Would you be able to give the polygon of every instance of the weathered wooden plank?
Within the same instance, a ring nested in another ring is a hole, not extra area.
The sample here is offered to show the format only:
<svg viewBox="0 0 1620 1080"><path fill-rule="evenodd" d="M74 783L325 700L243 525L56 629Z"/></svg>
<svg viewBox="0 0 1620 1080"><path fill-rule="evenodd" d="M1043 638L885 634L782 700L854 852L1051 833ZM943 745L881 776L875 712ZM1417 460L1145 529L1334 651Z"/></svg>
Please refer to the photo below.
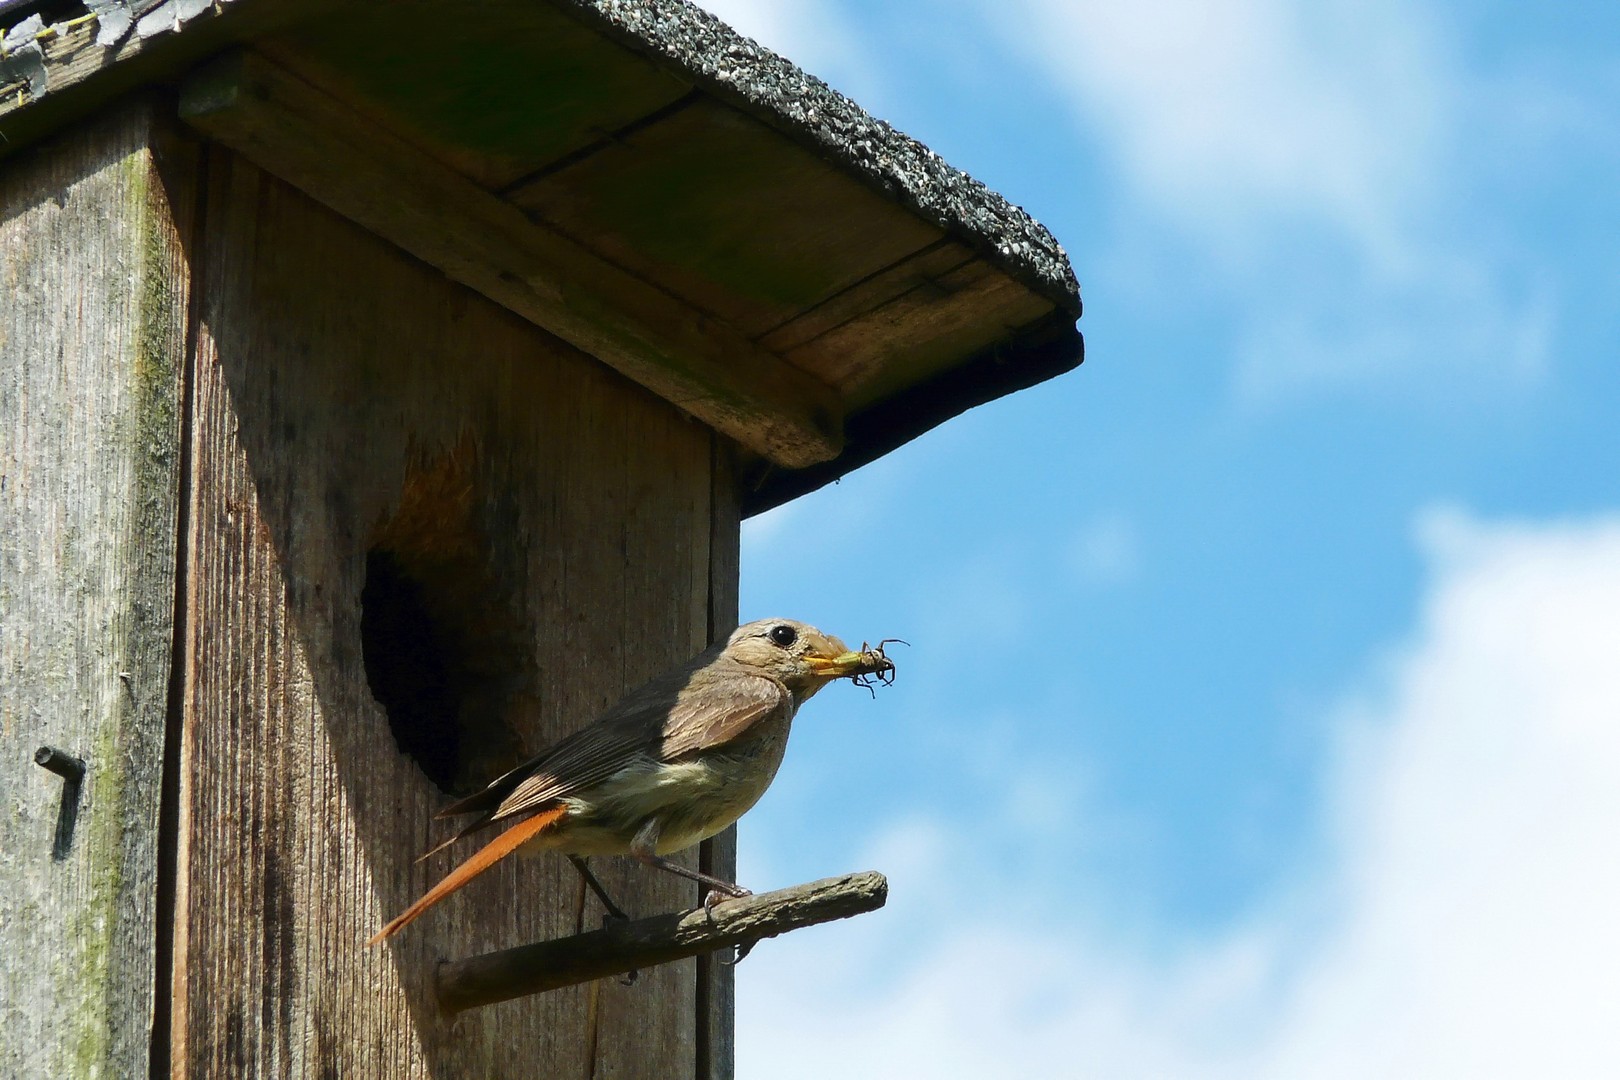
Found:
<svg viewBox="0 0 1620 1080"><path fill-rule="evenodd" d="M927 251L770 333L762 341L793 363L838 388L853 412L923 382L1051 313L1055 306L979 258L957 259L968 250L954 243Z"/></svg>
<svg viewBox="0 0 1620 1080"><path fill-rule="evenodd" d="M709 638L712 642L728 634L739 622L741 494L733 444L717 435L713 440L713 479L711 509L710 552ZM733 966L718 961L712 954L697 960L698 1059L696 1080L733 1080L735 1069L735 983ZM736 853L737 826L733 826L701 845L699 867L705 872L734 882L737 876Z"/></svg>
<svg viewBox="0 0 1620 1080"><path fill-rule="evenodd" d="M0 953L0 1076L137 1076L147 1069L153 1012L157 832L175 593L181 380L187 322L188 276L180 232L191 223L196 177L194 152L165 134L153 106L137 102L0 166L0 526L0 885L0 923L9 938ZM69 850L52 858L63 781L32 762L42 743L59 747L87 764Z"/></svg>
<svg viewBox="0 0 1620 1080"><path fill-rule="evenodd" d="M1084 359L1083 341L1068 312L1055 310L1034 323L937 372L931 377L849 415L850 448L846 455L829 464L785 473L757 459L744 462L742 490L744 515L757 514L834 481L846 473L918 437L939 424L983 403L990 396L1013 392L1076 368Z"/></svg>
<svg viewBox="0 0 1620 1080"><path fill-rule="evenodd" d="M182 91L182 115L188 122L343 214L625 374L699 419L780 464L797 467L832 459L841 449L841 404L829 387L757 346L725 323L713 319L556 232L533 224L519 210L260 57L240 52L215 63L187 82Z"/></svg>
<svg viewBox="0 0 1620 1080"><path fill-rule="evenodd" d="M700 97L509 193L514 204L565 231L608 258L754 337L942 237L941 230L837 167L809 154L783 134L739 110L710 98Z"/></svg>
<svg viewBox="0 0 1620 1080"><path fill-rule="evenodd" d="M639 622L644 629L625 643L622 684L626 689L685 660L708 644L710 505L712 479L709 434L670 411L665 422L684 424L686 431L671 431L663 425L631 425L623 441L623 475L627 482L614 516L623 521L623 556L597 590L622 596L624 625ZM596 1040L595 1076L656 1079L665 1075L690 1077L694 1068L697 1023L696 961L688 960L647 970L631 988L610 979L597 984L599 1036ZM627 859L612 860L616 890L639 898L626 909L632 916L687 909L695 902L696 885L670 874L652 871ZM680 854L680 861L695 869L699 853L694 849Z"/></svg>
<svg viewBox="0 0 1620 1080"><path fill-rule="evenodd" d="M110 4L103 7L103 15L142 14L110 32L100 18L80 16L43 28L31 44L38 46L37 80L24 77L0 83L0 158L20 151L75 119L143 86L171 81L174 73L227 46L352 3L348 0L217 0L207 5L172 0L162 3L129 3L121 13ZM47 14L72 11L55 5L43 5Z"/></svg>
<svg viewBox="0 0 1620 1080"><path fill-rule="evenodd" d="M344 101L369 119L389 127L479 185L492 191L608 137L611 133L690 94L693 85L580 23L571 13L538 0L484 0L447 9L441 0L391 0L386 6L362 5L290 28L286 33L254 43L256 49L311 84Z"/></svg>
<svg viewBox="0 0 1620 1080"><path fill-rule="evenodd" d="M499 866L384 948L365 949L366 937L441 875L454 858L413 861L440 833L429 817L447 798L397 746L368 676L362 623L369 548L386 545L416 577L458 678L461 705L440 719L459 731L471 711L508 729L522 754L580 727L636 680L690 655L708 636L711 432L589 358L355 227L234 155L216 149L207 199L207 271L198 348L191 640L189 646L175 1002L178 1075L512 1076L692 1077L696 982L691 960L646 974L635 987L608 981L444 1020L430 986L438 960L571 933L597 922L564 860L546 857ZM633 915L692 903L672 878L612 859L597 868Z"/></svg>
<svg viewBox="0 0 1620 1080"><path fill-rule="evenodd" d="M887 901L887 881L881 873L866 870L721 903L711 910L695 909L614 924L570 938L536 943L445 963L435 973L439 998L448 1010L455 1012L573 985L583 979L600 978L735 946L750 946L760 940L802 928L877 910Z"/></svg>
<svg viewBox="0 0 1620 1080"><path fill-rule="evenodd" d="M907 255L848 288L802 311L763 334L759 340L761 345L780 354L801 347L821 335L867 315L898 297L921 290L927 290L924 297L937 299L944 294L937 283L942 276L958 271L976 258L974 253L958 241L940 240Z"/></svg>

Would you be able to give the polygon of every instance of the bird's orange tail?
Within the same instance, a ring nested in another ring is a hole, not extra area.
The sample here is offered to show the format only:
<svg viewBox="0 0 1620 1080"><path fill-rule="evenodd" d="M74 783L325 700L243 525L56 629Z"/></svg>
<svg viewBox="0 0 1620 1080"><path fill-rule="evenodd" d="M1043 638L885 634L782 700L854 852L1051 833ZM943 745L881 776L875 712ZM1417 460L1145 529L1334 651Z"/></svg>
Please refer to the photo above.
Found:
<svg viewBox="0 0 1620 1080"><path fill-rule="evenodd" d="M462 887L561 818L567 811L567 806L558 806L519 822L499 835L453 870L418 900L374 935L366 944L372 945L394 935L431 907Z"/></svg>

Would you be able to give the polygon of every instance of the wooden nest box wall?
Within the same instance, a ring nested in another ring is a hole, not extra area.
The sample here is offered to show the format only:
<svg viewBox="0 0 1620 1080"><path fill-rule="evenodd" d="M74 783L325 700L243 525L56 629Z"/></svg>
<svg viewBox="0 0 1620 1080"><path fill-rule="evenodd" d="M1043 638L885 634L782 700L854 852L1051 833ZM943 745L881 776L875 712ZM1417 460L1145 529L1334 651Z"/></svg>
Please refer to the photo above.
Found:
<svg viewBox="0 0 1620 1080"><path fill-rule="evenodd" d="M705 958L446 1017L431 989L438 962L593 928L596 911L563 859L513 860L385 948L363 942L438 877L439 864L417 864L435 809L593 717L631 685L686 658L735 625L740 519L825 483L970 407L1078 364L1078 291L1063 252L1036 222L812 79L685 4L530 0L459 5L236 0L217 4L0 4L0 777L0 1076L725 1077L730 1074L730 970ZM672 876L602 862L605 884L635 913L678 911L696 903L696 889ZM684 856L697 868L733 875L729 833Z"/></svg>

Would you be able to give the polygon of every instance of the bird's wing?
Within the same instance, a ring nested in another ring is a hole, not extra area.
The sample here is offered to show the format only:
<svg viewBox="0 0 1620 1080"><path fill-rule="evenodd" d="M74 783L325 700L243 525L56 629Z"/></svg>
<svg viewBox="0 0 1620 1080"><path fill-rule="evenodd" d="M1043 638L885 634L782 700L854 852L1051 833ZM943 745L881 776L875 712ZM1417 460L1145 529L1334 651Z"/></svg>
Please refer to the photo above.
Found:
<svg viewBox="0 0 1620 1080"><path fill-rule="evenodd" d="M650 755L652 741L644 734L639 735L594 724L561 743L535 765L534 770L493 808L490 820L501 820L548 804L559 798L601 782L637 760Z"/></svg>
<svg viewBox="0 0 1620 1080"><path fill-rule="evenodd" d="M753 723L790 701L785 688L771 679L744 673L721 678L705 677L701 689L694 687L685 672L679 679L656 680L628 695L597 723L568 738L535 763L534 771L519 783L495 806L489 820L496 821L542 807L558 798L600 782L637 761L673 761L708 746L719 745L737 738Z"/></svg>
<svg viewBox="0 0 1620 1080"><path fill-rule="evenodd" d="M569 735L491 782L482 790L439 811L437 817L449 817L476 812L485 815L462 831L458 837L485 824L537 809L574 791L599 782L639 759L656 759L667 716L675 710L681 691L693 677L690 667L663 674L630 692L593 723Z"/></svg>
<svg viewBox="0 0 1620 1080"><path fill-rule="evenodd" d="M530 812L552 810L557 799L609 777L640 757L651 757L657 741L633 737L627 732L608 729L599 723L578 732L491 782L486 788L437 812L436 819L474 813L480 815L419 857L420 862L465 837L494 823Z"/></svg>
<svg viewBox="0 0 1620 1080"><path fill-rule="evenodd" d="M437 819L479 812L489 815L486 820L508 817L597 781L643 755L655 753L662 733L662 717L672 709L681 688L691 679L690 669L679 669L657 677L626 695L593 723L563 738L489 783L483 789L438 811Z"/></svg>
<svg viewBox="0 0 1620 1080"><path fill-rule="evenodd" d="M741 672L706 678L686 669L655 679L627 695L597 722L573 734L488 784L486 788L443 809L436 816L440 818L478 812L480 816L427 854L431 855L451 842L492 823L549 807L558 799L602 781L638 761L676 760L702 748L728 742L740 736L748 727L775 709L792 705L787 691L774 679ZM701 692L691 692L693 678L705 678Z"/></svg>
<svg viewBox="0 0 1620 1080"><path fill-rule="evenodd" d="M430 857L464 837L494 823L529 812L549 809L558 798L607 778L636 759L653 753L657 741L620 727L610 727L599 722L577 732L492 781L487 787L440 810L434 817L444 818L476 813L480 815L423 854L418 861Z"/></svg>
<svg viewBox="0 0 1620 1080"><path fill-rule="evenodd" d="M729 673L725 677L709 680L699 693L688 693L669 715L664 728L660 757L667 761L675 761L707 748L723 745L737 739L759 720L782 708L791 708L791 697L783 686L773 679L755 674Z"/></svg>

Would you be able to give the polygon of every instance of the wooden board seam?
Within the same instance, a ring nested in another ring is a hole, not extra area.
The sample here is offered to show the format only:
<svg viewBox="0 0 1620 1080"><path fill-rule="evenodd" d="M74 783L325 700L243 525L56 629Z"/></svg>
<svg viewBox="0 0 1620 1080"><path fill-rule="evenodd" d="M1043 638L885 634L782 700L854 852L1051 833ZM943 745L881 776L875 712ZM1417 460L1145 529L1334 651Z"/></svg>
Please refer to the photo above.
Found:
<svg viewBox="0 0 1620 1080"><path fill-rule="evenodd" d="M520 211L396 136L359 120L348 107L252 52L238 51L219 58L185 81L181 90L181 118L333 209L626 375L716 429L785 467L798 468L834 459L842 448L842 403L832 388L743 337L736 330L622 269L556 231L536 224Z"/></svg>

